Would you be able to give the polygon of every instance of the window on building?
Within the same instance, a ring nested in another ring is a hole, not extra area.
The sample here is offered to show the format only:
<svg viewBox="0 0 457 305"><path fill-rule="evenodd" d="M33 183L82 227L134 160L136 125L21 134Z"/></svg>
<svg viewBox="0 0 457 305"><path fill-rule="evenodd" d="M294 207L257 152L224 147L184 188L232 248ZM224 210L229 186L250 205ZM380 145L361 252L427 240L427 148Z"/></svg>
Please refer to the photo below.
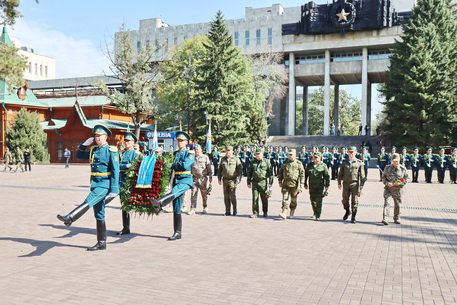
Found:
<svg viewBox="0 0 457 305"><path fill-rule="evenodd" d="M262 30L258 29L256 31L256 45L259 46L260 46L261 42L261 31Z"/></svg>
<svg viewBox="0 0 457 305"><path fill-rule="evenodd" d="M38 75L38 66L36 62L35 65L35 75Z"/></svg>
<svg viewBox="0 0 457 305"><path fill-rule="evenodd" d="M250 33L249 31L245 31L245 45L248 46L250 45Z"/></svg>
<svg viewBox="0 0 457 305"><path fill-rule="evenodd" d="M29 62L29 66L28 67L29 73L32 73L32 62Z"/></svg>
<svg viewBox="0 0 457 305"><path fill-rule="evenodd" d="M271 45L272 45L272 28L268 28L268 44Z"/></svg>
<svg viewBox="0 0 457 305"><path fill-rule="evenodd" d="M234 40L235 46L239 46L239 34L240 33L236 32L234 34Z"/></svg>
<svg viewBox="0 0 457 305"><path fill-rule="evenodd" d="M141 41L137 41L137 53L140 53L141 51Z"/></svg>
<svg viewBox="0 0 457 305"><path fill-rule="evenodd" d="M45 76L47 79L48 75L48 68L49 67L45 66Z"/></svg>
<svg viewBox="0 0 457 305"><path fill-rule="evenodd" d="M178 38L176 37L174 37L174 45L177 45L178 43Z"/></svg>

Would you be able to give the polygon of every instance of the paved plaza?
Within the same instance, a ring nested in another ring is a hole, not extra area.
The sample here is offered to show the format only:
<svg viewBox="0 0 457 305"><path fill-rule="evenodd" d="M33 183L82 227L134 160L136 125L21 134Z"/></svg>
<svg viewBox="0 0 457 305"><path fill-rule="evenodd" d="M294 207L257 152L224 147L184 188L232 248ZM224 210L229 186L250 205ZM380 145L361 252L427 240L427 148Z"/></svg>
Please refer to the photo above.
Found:
<svg viewBox="0 0 457 305"><path fill-rule="evenodd" d="M107 208L108 245L106 251L87 252L86 247L96 244L95 221L91 210L69 228L55 218L58 213L67 214L88 195L89 165L72 165L68 170L62 165L36 165L31 172L20 173L0 172L0 304L457 304L457 185L432 183L425 185L422 172L419 184L408 184L405 189L401 224L382 225L383 188L376 169L371 169L360 202L357 224L342 222L344 211L341 204L341 194L335 181L331 181L329 195L325 199L320 223L311 219L312 211L307 192L300 194L295 220L280 220L280 190L275 180L268 218L251 219L251 195L244 178L238 190L239 216L222 216L224 209L221 187L213 181L213 191L209 199L209 214L201 214L201 201L194 216L183 215L183 240L171 242L166 240L172 233L172 214L163 213L152 218L134 216L131 222L133 234L119 237L114 233L122 228L120 204L117 198Z"/></svg>

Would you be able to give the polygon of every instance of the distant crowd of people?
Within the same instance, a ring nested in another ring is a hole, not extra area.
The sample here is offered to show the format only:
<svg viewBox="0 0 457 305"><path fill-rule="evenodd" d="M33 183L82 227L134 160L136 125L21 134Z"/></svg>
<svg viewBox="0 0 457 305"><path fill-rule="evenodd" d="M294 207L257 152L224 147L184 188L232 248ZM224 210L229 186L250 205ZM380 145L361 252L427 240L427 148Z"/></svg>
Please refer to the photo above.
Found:
<svg viewBox="0 0 457 305"><path fill-rule="evenodd" d="M31 160L32 154L28 146L23 153L22 149L18 146L13 154L7 146L3 157L4 167L4 173L9 169L9 171L17 172L19 168L22 172L27 171L31 171ZM15 165L15 169L13 171L13 165Z"/></svg>

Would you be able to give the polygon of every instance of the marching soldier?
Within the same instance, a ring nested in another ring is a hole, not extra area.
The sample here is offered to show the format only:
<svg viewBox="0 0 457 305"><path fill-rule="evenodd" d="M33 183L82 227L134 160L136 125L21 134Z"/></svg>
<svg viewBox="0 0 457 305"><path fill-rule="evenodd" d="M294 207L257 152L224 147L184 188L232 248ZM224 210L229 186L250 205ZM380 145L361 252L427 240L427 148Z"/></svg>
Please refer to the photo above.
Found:
<svg viewBox="0 0 457 305"><path fill-rule="evenodd" d="M302 164L305 169L306 167L309 162L309 156L307 152L306 151L306 147L302 145L301 150L298 154L298 159Z"/></svg>
<svg viewBox="0 0 457 305"><path fill-rule="evenodd" d="M14 171L14 172L18 172L17 171L19 167L23 173L24 171L23 165L24 159L24 158L22 150L21 151L20 147L16 147L16 157L15 155L16 163L16 167Z"/></svg>
<svg viewBox="0 0 457 305"><path fill-rule="evenodd" d="M293 148L288 154L289 159L285 161L278 174L278 183L281 188L282 196L282 212L278 215L283 219L287 219L287 211L290 207L290 218L294 218L294 213L297 206L297 196L300 190L304 183L304 169L302 163L296 159L296 152ZM289 197L290 199L290 206L289 204Z"/></svg>
<svg viewBox="0 0 457 305"><path fill-rule="evenodd" d="M279 171L280 166L280 162L279 147L277 146L276 145L274 149L275 155L273 170L274 176L278 176L277 175Z"/></svg>
<svg viewBox="0 0 457 305"><path fill-rule="evenodd" d="M378 153L377 158L377 166L380 172L380 181L382 181L382 173L389 162L390 159L388 154L385 153L385 148L383 145L380 149L380 153Z"/></svg>
<svg viewBox="0 0 457 305"><path fill-rule="evenodd" d="M247 181L248 188L252 188L252 209L253 213L250 218L257 218L259 215L259 194L262 202L263 217L267 217L268 213L268 195L267 193L268 189L271 189L273 182L273 173L271 163L264 159L263 158L263 150L260 148L258 148L255 153L255 158L250 165L248 170Z"/></svg>
<svg viewBox="0 0 457 305"><path fill-rule="evenodd" d="M279 169L281 168L283 164L287 157L287 155L284 151L282 146L280 146L278 147L279 151L278 153L279 161Z"/></svg>
<svg viewBox="0 0 457 305"><path fill-rule="evenodd" d="M422 163L423 162L422 157L419 153L419 148L417 147L415 147L413 151L413 154L410 155L411 164L412 174L412 183L418 183L418 178L419 174L420 166Z"/></svg>
<svg viewBox="0 0 457 305"><path fill-rule="evenodd" d="M336 180L338 175L338 172L341 160L341 155L338 151L338 147L334 146L333 145L332 151L331 158L332 156L331 162L332 176L331 180Z"/></svg>
<svg viewBox="0 0 457 305"><path fill-rule="evenodd" d="M191 208L187 215L191 215L195 214L197 203L197 199L198 191L200 191L202 197L203 207L203 213L207 214L207 182L212 183L212 177L211 164L208 156L202 153L202 149L200 144L196 144L194 148L195 152L195 160L192 166L192 170L193 184L191 196Z"/></svg>
<svg viewBox="0 0 457 305"><path fill-rule="evenodd" d="M252 158L252 154L250 150L250 146L249 145L245 145L244 147L244 151L245 161L246 169L244 173L247 177L247 171L250 165Z"/></svg>
<svg viewBox="0 0 457 305"><path fill-rule="evenodd" d="M120 169L119 182L120 188L124 184L126 176L126 171L130 168L133 161L139 156L139 152L135 151L133 147L136 142L137 142L137 138L134 134L130 132L126 132L124 135L124 149L120 157ZM130 220L129 213L122 211L122 215L123 229L116 234L121 235L130 234Z"/></svg>
<svg viewBox="0 0 457 305"><path fill-rule="evenodd" d="M320 218L322 209L322 200L325 195L324 191L327 192L330 184L330 177L328 171L328 167L321 160L322 154L318 152L313 155L313 162L309 163L305 171L305 176L304 185L305 189L309 188L310 200L314 214L315 220L319 222Z"/></svg>
<svg viewBox="0 0 457 305"><path fill-rule="evenodd" d="M223 157L219 166L218 179L219 185L223 185L224 201L226 210L224 215L228 216L232 215L231 212L231 205L233 209L233 216L237 216L237 208L236 189L237 185L241 182L242 176L242 165L238 157L233 156L233 146L226 146L226 156Z"/></svg>
<svg viewBox="0 0 457 305"><path fill-rule="evenodd" d="M96 219L97 239L97 245L86 249L90 251L106 249L106 234L105 211L105 204L113 199L119 192L119 156L117 146L108 146L107 139L111 135L111 131L103 125L95 125L92 131L93 135L80 145L76 155L78 159L89 160L91 167L91 192L82 204L65 216L57 215L57 218L61 221L68 227L92 207L94 208L94 214ZM87 153L86 148L92 144L94 140L97 145L93 147Z"/></svg>
<svg viewBox="0 0 457 305"><path fill-rule="evenodd" d="M426 154L425 153L423 157L425 177L426 183L432 183L431 178L432 180L433 166L435 162L435 155L432 154L432 148L428 146Z"/></svg>
<svg viewBox="0 0 457 305"><path fill-rule="evenodd" d="M217 146L214 146L213 151L211 154L211 159L214 169L214 175L216 175L217 177L219 163L220 161L220 154L219 154Z"/></svg>
<svg viewBox="0 0 457 305"><path fill-rule="evenodd" d="M362 149L362 153L360 155L360 160L363 162L365 174L366 179L367 179L368 169L370 165L371 157L371 156L368 152L368 150L366 146L365 145Z"/></svg>
<svg viewBox="0 0 457 305"><path fill-rule="evenodd" d="M351 222L354 223L356 222L356 216L358 208L358 198L360 195L366 180L363 162L355 158L356 151L356 147L353 146L348 148L348 160L344 160L341 164L338 176L338 188L343 190L342 199L343 206L346 211L345 215L343 216L343 220L347 220L347 219L351 213L349 209L349 198L351 195L351 205L352 211Z"/></svg>
<svg viewBox="0 0 457 305"><path fill-rule="evenodd" d="M454 147L452 151L452 154L448 156L448 164L450 175L450 182L456 184L457 184L457 147Z"/></svg>
<svg viewBox="0 0 457 305"><path fill-rule="evenodd" d="M393 219L395 224L400 224L400 210L402 190L408 179L407 168L400 164L400 158L399 154L394 153L392 156L392 164L388 165L383 172L382 177L383 182L385 186L384 191L384 201L383 218L382 222L384 225L388 225L390 205L388 198L392 197L394 202L394 215Z"/></svg>
<svg viewBox="0 0 457 305"><path fill-rule="evenodd" d="M344 147L344 146L340 149L342 150L341 155L341 162L345 160L348 160L347 147Z"/></svg>
<svg viewBox="0 0 457 305"><path fill-rule="evenodd" d="M182 238L182 218L181 214L183 203L183 195L192 188L193 181L192 176L192 165L194 162L195 156L193 152L188 150L187 147L190 137L188 134L182 131L178 131L176 134L176 138L178 145L178 150L174 151L174 159L171 168L174 172L174 177L171 192L157 200L151 198L151 203L156 206L161 207L166 205L173 200L173 220L174 234L168 238L169 241L173 241Z"/></svg>
<svg viewBox="0 0 457 305"><path fill-rule="evenodd" d="M269 154L270 160L269 158L270 162L270 164L273 172L273 168L274 169L277 157L277 152L276 154L275 150L273 146L270 146L270 150Z"/></svg>
<svg viewBox="0 0 457 305"><path fill-rule="evenodd" d="M13 163L13 158L11 152L10 152L8 147L6 147L3 159L4 159L4 164L5 166L4 169L5 172L8 167L10 172L12 170L12 166L9 164Z"/></svg>
<svg viewBox="0 0 457 305"><path fill-rule="evenodd" d="M327 164L328 169L332 168L331 167L331 163L332 155L329 151L329 150L328 146L323 146L322 151L322 161L326 166Z"/></svg>

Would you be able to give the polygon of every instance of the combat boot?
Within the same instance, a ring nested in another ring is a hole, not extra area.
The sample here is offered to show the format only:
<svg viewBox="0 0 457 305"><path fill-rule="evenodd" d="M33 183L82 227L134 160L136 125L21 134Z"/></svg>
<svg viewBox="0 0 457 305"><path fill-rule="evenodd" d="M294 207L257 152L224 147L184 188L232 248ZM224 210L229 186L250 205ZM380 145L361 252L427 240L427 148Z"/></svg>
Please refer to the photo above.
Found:
<svg viewBox="0 0 457 305"><path fill-rule="evenodd" d="M169 241L172 241L183 238L182 237L182 219L181 214L174 213L173 217L174 233L171 237L168 238Z"/></svg>
<svg viewBox="0 0 457 305"><path fill-rule="evenodd" d="M208 212L208 208L206 207L205 206L202 212L203 214L207 214Z"/></svg>
<svg viewBox="0 0 457 305"><path fill-rule="evenodd" d="M130 234L130 218L128 213L124 211L122 211L122 214L123 228L121 231L116 233L118 235L123 235Z"/></svg>
<svg viewBox="0 0 457 305"><path fill-rule="evenodd" d="M352 214L351 219L351 223L356 223L356 217L357 211L353 211Z"/></svg>
<svg viewBox="0 0 457 305"><path fill-rule="evenodd" d="M347 220L350 214L351 214L349 208L345 209L346 211L346 212L343 217L343 220Z"/></svg>
<svg viewBox="0 0 457 305"><path fill-rule="evenodd" d="M87 251L106 250L106 225L105 221L103 221L97 220L96 224L97 234L97 244L92 247L87 248Z"/></svg>
<svg viewBox="0 0 457 305"><path fill-rule="evenodd" d="M286 211L288 211L286 209L282 209L282 213L279 214L279 217L283 219L287 219L287 215Z"/></svg>
<svg viewBox="0 0 457 305"><path fill-rule="evenodd" d="M172 201L174 198L175 200L175 195L172 193L170 193L157 200L152 198L151 200L151 204L155 207L162 207L166 205Z"/></svg>
<svg viewBox="0 0 457 305"><path fill-rule="evenodd" d="M191 208L189 212L187 212L187 215L194 215L195 213L195 208Z"/></svg>
<svg viewBox="0 0 457 305"><path fill-rule="evenodd" d="M295 209L290 209L290 214L289 219L294 219L294 215Z"/></svg>
<svg viewBox="0 0 457 305"><path fill-rule="evenodd" d="M68 227L85 213L89 210L89 204L85 202L84 203L80 205L72 211L67 215L65 216L57 215L57 218L61 221Z"/></svg>

